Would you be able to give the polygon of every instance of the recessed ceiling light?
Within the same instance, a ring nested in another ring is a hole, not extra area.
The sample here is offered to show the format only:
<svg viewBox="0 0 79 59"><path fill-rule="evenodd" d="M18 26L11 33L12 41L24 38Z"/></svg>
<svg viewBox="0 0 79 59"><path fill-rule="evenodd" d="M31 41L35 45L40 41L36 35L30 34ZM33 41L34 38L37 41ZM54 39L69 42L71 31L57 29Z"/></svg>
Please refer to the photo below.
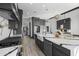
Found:
<svg viewBox="0 0 79 59"><path fill-rule="evenodd" d="M30 3L31 6L33 3Z"/></svg>
<svg viewBox="0 0 79 59"><path fill-rule="evenodd" d="M46 6L47 5L43 5L41 6L45 8Z"/></svg>

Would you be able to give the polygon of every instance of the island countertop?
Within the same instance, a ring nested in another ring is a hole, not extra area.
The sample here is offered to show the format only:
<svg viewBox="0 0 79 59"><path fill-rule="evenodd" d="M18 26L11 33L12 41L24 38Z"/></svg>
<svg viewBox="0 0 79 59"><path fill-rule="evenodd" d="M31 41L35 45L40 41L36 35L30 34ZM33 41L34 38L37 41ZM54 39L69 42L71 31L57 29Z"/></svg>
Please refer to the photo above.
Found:
<svg viewBox="0 0 79 59"><path fill-rule="evenodd" d="M79 47L79 40L73 39L69 39L61 38L49 37L45 37L46 40L50 41L59 45L61 44L66 45L76 45L77 46L78 45Z"/></svg>
<svg viewBox="0 0 79 59"><path fill-rule="evenodd" d="M78 55L79 57L79 53L78 52L76 53L75 51L79 51L79 40L77 39L78 40L73 39L69 39L59 38L44 38L47 40L59 45L61 45L61 46L70 50L70 55L73 56L77 56Z"/></svg>
<svg viewBox="0 0 79 59"><path fill-rule="evenodd" d="M39 33L40 34L36 34L39 40L41 40L43 42L44 41L43 37L45 37L45 39L58 45L62 45L61 46L70 50L70 55L72 56L76 56L76 55L75 51L79 50L79 49L76 48L79 48L79 37L77 37L65 38L67 37L63 38L62 37L58 38L54 37L53 34L48 34L44 35ZM78 52L77 56L79 54Z"/></svg>
<svg viewBox="0 0 79 59"><path fill-rule="evenodd" d="M61 45L61 46L70 50L70 54L72 56L76 55L75 51L79 50L79 49L76 49L76 48L79 48L79 37L73 37L73 38L69 38L68 40L67 38L57 38L53 36L52 34L46 34L46 35L43 35L43 34L37 34L38 38L39 38L39 40L44 41L43 37L45 37L45 39L58 45ZM40 38L39 37L40 37ZM42 38L42 39L41 39Z"/></svg>
<svg viewBox="0 0 79 59"><path fill-rule="evenodd" d="M38 36L39 40L44 41L43 37L45 37L46 40L53 42L59 45L61 44L70 45L79 45L79 37L67 38L63 38L61 37L57 38L52 35L53 34L48 34L44 35L39 33L38 35L37 33L37 38Z"/></svg>

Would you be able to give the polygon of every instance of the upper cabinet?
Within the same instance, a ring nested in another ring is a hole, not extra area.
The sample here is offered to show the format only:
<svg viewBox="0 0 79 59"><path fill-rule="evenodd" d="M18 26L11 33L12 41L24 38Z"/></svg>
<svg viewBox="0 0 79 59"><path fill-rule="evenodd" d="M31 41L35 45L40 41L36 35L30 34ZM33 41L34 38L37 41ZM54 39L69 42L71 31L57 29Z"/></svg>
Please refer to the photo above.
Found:
<svg viewBox="0 0 79 59"><path fill-rule="evenodd" d="M70 27L71 22L70 18L66 18L65 20L64 18L64 29L67 29L65 30L70 29L71 29L71 25Z"/></svg>
<svg viewBox="0 0 79 59"><path fill-rule="evenodd" d="M64 25L64 29L66 30L71 29L70 23L71 25L71 19L69 18L65 18L67 19L64 19L57 21L57 29L60 29L60 26L63 25Z"/></svg>
<svg viewBox="0 0 79 59"><path fill-rule="evenodd" d="M58 21L57 22L57 29L60 29L60 25L62 25L63 24L64 26L64 20L60 20Z"/></svg>

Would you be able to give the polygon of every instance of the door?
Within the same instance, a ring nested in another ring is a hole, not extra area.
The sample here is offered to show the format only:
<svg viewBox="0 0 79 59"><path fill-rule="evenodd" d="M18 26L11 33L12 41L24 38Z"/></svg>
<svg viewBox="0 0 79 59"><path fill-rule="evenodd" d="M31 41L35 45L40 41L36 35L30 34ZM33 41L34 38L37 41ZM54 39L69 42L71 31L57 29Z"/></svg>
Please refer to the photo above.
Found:
<svg viewBox="0 0 79 59"><path fill-rule="evenodd" d="M31 38L31 23L29 21L29 35Z"/></svg>

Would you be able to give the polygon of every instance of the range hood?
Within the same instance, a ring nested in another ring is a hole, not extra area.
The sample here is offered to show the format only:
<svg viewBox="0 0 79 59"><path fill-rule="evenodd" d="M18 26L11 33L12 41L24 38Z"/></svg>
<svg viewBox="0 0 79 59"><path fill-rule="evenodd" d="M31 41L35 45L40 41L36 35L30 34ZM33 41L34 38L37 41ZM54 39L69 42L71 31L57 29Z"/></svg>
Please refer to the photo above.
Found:
<svg viewBox="0 0 79 59"><path fill-rule="evenodd" d="M8 12L4 10L0 10L0 16L5 18L6 19L13 19L9 16L11 15L10 12Z"/></svg>
<svg viewBox="0 0 79 59"><path fill-rule="evenodd" d="M7 19L11 20L15 20L16 17L16 21L17 19L19 22L20 18L18 11L18 7L17 4L13 3L0 3L0 16L1 16ZM12 17L11 18L12 13L15 17Z"/></svg>
<svg viewBox="0 0 79 59"><path fill-rule="evenodd" d="M18 20L19 22L20 18L18 9L18 5L13 3L12 5L11 3L12 10L14 14Z"/></svg>

